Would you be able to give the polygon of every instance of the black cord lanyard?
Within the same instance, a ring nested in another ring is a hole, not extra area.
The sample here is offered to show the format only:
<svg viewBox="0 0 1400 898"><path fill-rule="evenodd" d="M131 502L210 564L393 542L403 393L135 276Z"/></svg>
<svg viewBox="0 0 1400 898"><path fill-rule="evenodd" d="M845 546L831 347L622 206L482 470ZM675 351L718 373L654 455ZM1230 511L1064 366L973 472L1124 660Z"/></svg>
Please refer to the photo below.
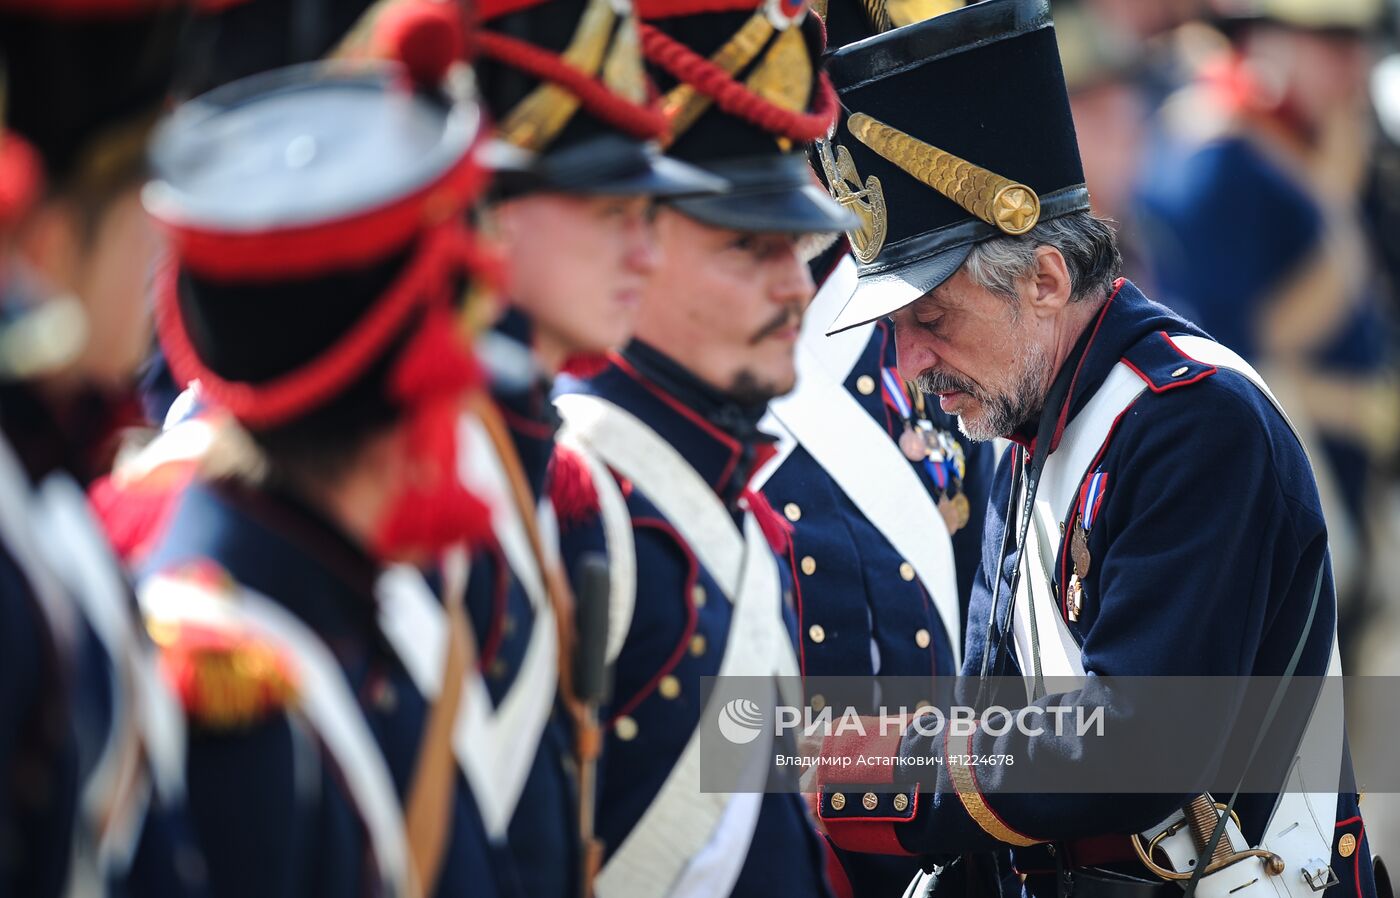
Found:
<svg viewBox="0 0 1400 898"><path fill-rule="evenodd" d="M1004 670L1007 641L1013 629L1012 615L1022 567L1021 560L1034 510L1034 505L1044 467L1050 454L1061 410L1068 397L1069 388L1073 378L1058 377L1049 391L1041 415L1034 444L1037 450L1031 459L1029 470L1024 467L1023 453L1019 453L1012 474L1013 480L996 568L992 600L979 676L977 706L981 707L988 681L993 635L997 637L997 674ZM1009 606L1005 627L999 627L999 610L1003 570L1007 555L1011 518L1023 487L1024 495L1021 500L1021 516L1015 550L1017 562L1011 577Z"/></svg>

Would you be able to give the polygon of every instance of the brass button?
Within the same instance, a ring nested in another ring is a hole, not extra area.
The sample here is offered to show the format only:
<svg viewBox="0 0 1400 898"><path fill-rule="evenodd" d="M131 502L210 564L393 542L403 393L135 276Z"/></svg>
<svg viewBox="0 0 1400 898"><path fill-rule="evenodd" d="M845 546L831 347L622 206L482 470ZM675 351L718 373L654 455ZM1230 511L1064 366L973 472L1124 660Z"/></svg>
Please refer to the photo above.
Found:
<svg viewBox="0 0 1400 898"><path fill-rule="evenodd" d="M1174 378L1180 377L1187 373L1190 369L1186 366L1182 366L1173 371L1171 375Z"/></svg>
<svg viewBox="0 0 1400 898"><path fill-rule="evenodd" d="M893 806L896 812L903 812L909 807L909 799L905 794L901 793L894 796L893 801Z"/></svg>
<svg viewBox="0 0 1400 898"><path fill-rule="evenodd" d="M844 793L831 793L829 800L830 806L833 810L838 811L843 810L846 804L846 798Z"/></svg>
<svg viewBox="0 0 1400 898"><path fill-rule="evenodd" d="M809 703L812 710L819 712L826 706L826 701L823 695L819 694L811 696Z"/></svg>
<svg viewBox="0 0 1400 898"><path fill-rule="evenodd" d="M614 729L618 738L624 741L632 741L638 734L638 726L634 719L628 716L623 716L616 721Z"/></svg>
<svg viewBox="0 0 1400 898"><path fill-rule="evenodd" d="M869 375L862 375L858 377L856 384L857 390L863 395L871 395L875 389L875 380Z"/></svg>
<svg viewBox="0 0 1400 898"><path fill-rule="evenodd" d="M697 585L692 588L691 597L693 605L697 608L704 607L707 597L704 587L700 585Z"/></svg>
<svg viewBox="0 0 1400 898"><path fill-rule="evenodd" d="M705 653L707 646L706 637L702 634L697 634L691 638L689 649L691 655L695 657L700 657Z"/></svg>
<svg viewBox="0 0 1400 898"><path fill-rule="evenodd" d="M878 805L878 798L875 793L867 792L862 796L862 804L865 809L871 811L875 810Z"/></svg>
<svg viewBox="0 0 1400 898"><path fill-rule="evenodd" d="M899 568L900 577L907 582L913 581L915 575L915 571L911 564L907 562L902 562Z"/></svg>
<svg viewBox="0 0 1400 898"><path fill-rule="evenodd" d="M792 522L796 522L800 520L802 513L800 507L795 503L789 502L784 507L784 514L787 519Z"/></svg>
<svg viewBox="0 0 1400 898"><path fill-rule="evenodd" d="M1351 857L1355 852L1357 845L1356 837L1352 833L1347 833L1340 837L1338 844L1338 852L1342 858L1346 858Z"/></svg>
<svg viewBox="0 0 1400 898"><path fill-rule="evenodd" d="M809 627L808 634L812 642L820 644L825 640L826 636L824 628L818 624L814 624Z"/></svg>
<svg viewBox="0 0 1400 898"><path fill-rule="evenodd" d="M915 642L920 649L925 649L929 647L931 640L931 635L927 629L921 628L915 632Z"/></svg>
<svg viewBox="0 0 1400 898"><path fill-rule="evenodd" d="M489 666L488 673L492 678L499 679L505 676L508 668L506 662L500 658L495 658Z"/></svg>
<svg viewBox="0 0 1400 898"><path fill-rule="evenodd" d="M658 686L658 691L662 697L669 700L677 698L680 694L681 690L681 686L679 681L674 675L668 675L663 677Z"/></svg>
<svg viewBox="0 0 1400 898"><path fill-rule="evenodd" d="M805 556L801 559L800 566L803 573L810 576L816 572L816 560L811 556Z"/></svg>
<svg viewBox="0 0 1400 898"><path fill-rule="evenodd" d="M513 615L507 614L502 617L502 631L503 635L508 637L514 635L516 628L516 621Z"/></svg>

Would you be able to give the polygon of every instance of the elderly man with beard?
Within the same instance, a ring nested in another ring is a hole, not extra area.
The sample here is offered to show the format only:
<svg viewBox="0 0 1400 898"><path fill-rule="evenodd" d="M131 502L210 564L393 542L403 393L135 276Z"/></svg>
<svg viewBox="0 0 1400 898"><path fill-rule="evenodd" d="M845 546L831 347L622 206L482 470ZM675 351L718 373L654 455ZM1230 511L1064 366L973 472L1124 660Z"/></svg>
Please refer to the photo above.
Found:
<svg viewBox="0 0 1400 898"><path fill-rule="evenodd" d="M901 28L836 52L828 66L847 111L832 140L848 151L867 191L883 190L882 251L862 272L861 287L830 328L836 331L889 314L895 323L900 362L972 438L1013 440L992 487L982 562L972 599L963 674L983 681L998 706L1067 704L1124 677L1316 677L1339 672L1326 528L1306 453L1263 381L1239 357L1117 276L1121 264L1112 228L1091 216L1046 0L990 0L926 22ZM935 727L928 716L864 739L828 738L813 800L830 838L844 849L925 856L927 870L964 854L1010 846L1027 895L1180 895L1137 851L1127 834L1156 831L1191 807L1208 843L1214 806L1198 785L1150 787L1156 794L1112 794L1102 781L1119 765L1143 766L1174 729L1158 705L1106 704L1111 739L1025 727ZM1332 781L1311 796L1282 774L1233 797L1227 853L1257 847L1263 854L1201 876L1201 894L1312 894L1338 881L1337 894L1375 894L1365 831L1349 784L1339 715L1313 714L1301 740L1263 710L1231 705L1284 763L1296 757ZM1153 860L1162 871L1191 874L1201 843ZM1087 676L1080 694L1056 693L1047 678ZM865 759L857 776L828 762ZM973 766L982 758L1014 758L1012 766ZM913 890L923 895L938 879L930 876ZM1126 758L1128 742L1146 749Z"/></svg>

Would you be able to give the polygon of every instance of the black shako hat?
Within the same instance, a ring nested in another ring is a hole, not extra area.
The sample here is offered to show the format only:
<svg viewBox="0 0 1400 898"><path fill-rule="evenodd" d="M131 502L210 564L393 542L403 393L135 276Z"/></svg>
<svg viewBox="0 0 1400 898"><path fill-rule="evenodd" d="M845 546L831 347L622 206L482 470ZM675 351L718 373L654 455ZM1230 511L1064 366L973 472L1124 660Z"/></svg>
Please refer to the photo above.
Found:
<svg viewBox="0 0 1400 898"><path fill-rule="evenodd" d="M586 194L675 196L715 192L724 188L724 181L662 155L657 141L666 131L642 62L636 16L624 0L485 0L476 5L479 31L475 36L476 70L481 99L498 127L498 143L489 160L496 171L494 193L503 199L539 190Z"/></svg>
<svg viewBox="0 0 1400 898"><path fill-rule="evenodd" d="M198 380L209 403L229 411L252 430L277 428L314 415L337 426L391 421L404 403L391 396L394 370L428 324L455 315L455 297L491 265L474 241L466 214L488 177L479 161L485 131L477 105L416 89L403 66L386 62L365 65L309 64L266 72L223 86L179 108L157 131L150 150L156 179L144 189L145 206L171 239L171 262L157 276L157 325L165 351L180 382Z"/></svg>
<svg viewBox="0 0 1400 898"><path fill-rule="evenodd" d="M1048 0L987 0L860 41L832 53L827 68L844 106L832 140L817 151L833 195L861 219L849 236L860 266L860 286L827 331L833 334L887 315L922 297L957 271L976 243L998 236L1024 234L1042 221L1090 208Z"/></svg>
<svg viewBox="0 0 1400 898"><path fill-rule="evenodd" d="M668 124L667 152L731 182L731 189L721 194L688 198L671 203L679 211L707 225L751 232L816 233L839 231L852 225L852 217L823 192L806 158L806 145L827 133L837 109L834 92L820 67L824 40L820 22L809 13L805 0L640 0L643 50L663 95L661 106Z"/></svg>

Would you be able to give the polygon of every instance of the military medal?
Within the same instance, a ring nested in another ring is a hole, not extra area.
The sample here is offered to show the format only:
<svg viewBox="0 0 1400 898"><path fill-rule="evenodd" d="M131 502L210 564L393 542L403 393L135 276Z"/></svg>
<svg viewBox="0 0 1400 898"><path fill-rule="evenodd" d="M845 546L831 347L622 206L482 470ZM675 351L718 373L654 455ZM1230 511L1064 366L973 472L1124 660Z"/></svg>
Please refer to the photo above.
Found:
<svg viewBox="0 0 1400 898"><path fill-rule="evenodd" d="M955 532L968 524L970 517L970 503L967 497L966 493L960 492L952 499L952 503L954 510L956 523L951 532Z"/></svg>
<svg viewBox="0 0 1400 898"><path fill-rule="evenodd" d="M912 462L921 462L928 458L929 452L928 446L925 440L913 427L906 423L904 430L900 436L898 443L905 456Z"/></svg>
<svg viewBox="0 0 1400 898"><path fill-rule="evenodd" d="M1076 524L1072 530L1070 552L1075 574L1079 577L1086 577L1090 570L1092 561L1087 544L1087 530L1080 524Z"/></svg>
<svg viewBox="0 0 1400 898"><path fill-rule="evenodd" d="M1068 620L1077 623L1082 609L1083 587L1078 575L1072 575L1069 582L1068 591Z"/></svg>
<svg viewBox="0 0 1400 898"><path fill-rule="evenodd" d="M1105 494L1108 476L1106 472L1097 471L1088 478L1081 489L1079 505L1080 512L1077 526L1073 528L1070 549L1075 572L1081 579L1087 577L1091 568L1092 560L1088 547L1088 534L1093 525Z"/></svg>

